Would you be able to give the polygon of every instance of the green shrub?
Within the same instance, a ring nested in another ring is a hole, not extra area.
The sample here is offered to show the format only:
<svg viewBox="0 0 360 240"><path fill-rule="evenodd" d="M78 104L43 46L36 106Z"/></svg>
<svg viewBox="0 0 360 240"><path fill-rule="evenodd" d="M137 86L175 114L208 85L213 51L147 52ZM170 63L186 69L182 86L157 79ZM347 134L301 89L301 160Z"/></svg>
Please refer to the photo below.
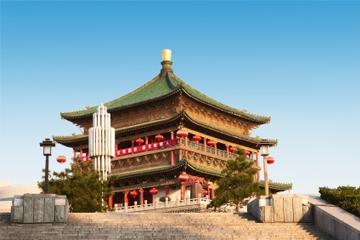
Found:
<svg viewBox="0 0 360 240"><path fill-rule="evenodd" d="M357 187L347 186L339 186L339 187L335 189L324 187L319 188L319 191L321 195L321 198L333 204L338 206L351 213L360 217L360 187L356 188Z"/></svg>

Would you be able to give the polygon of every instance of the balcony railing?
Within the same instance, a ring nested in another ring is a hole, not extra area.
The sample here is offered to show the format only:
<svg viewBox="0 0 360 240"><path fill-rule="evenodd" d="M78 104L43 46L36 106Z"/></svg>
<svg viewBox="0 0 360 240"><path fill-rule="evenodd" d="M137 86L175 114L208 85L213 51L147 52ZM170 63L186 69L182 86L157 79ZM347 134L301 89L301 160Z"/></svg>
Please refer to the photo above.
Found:
<svg viewBox="0 0 360 240"><path fill-rule="evenodd" d="M172 147L178 144L177 138L173 140L168 140L160 142L152 143L139 146L129 147L131 148L118 149L116 152L116 156L123 156L125 155L138 153L148 151L153 151L153 150L165 148Z"/></svg>
<svg viewBox="0 0 360 240"><path fill-rule="evenodd" d="M186 148L192 149L214 155L224 158L231 158L236 156L236 154L210 146L206 146L202 143L198 143L187 139L187 144L185 139L174 139L172 140L167 140L159 142L146 144L143 145L120 149L116 149L115 153L115 157L120 157L128 155L140 153L148 151L152 151L156 150L169 148L177 146L188 147ZM91 160L89 154L85 153L81 153L77 152L75 155L75 158L85 161Z"/></svg>

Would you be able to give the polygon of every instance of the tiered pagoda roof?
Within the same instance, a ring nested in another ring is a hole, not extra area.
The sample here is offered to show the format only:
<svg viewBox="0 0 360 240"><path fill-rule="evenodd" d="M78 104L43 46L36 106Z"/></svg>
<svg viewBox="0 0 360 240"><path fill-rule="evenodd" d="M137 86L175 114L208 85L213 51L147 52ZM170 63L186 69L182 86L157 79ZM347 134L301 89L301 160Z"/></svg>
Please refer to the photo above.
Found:
<svg viewBox="0 0 360 240"><path fill-rule="evenodd" d="M253 127L270 122L270 117L253 114L245 110L242 110L228 106L202 93L189 85L173 73L171 61L162 62L163 67L160 73L151 80L133 91L125 95L104 104L110 113L121 112L140 106L147 105L178 94L183 95L195 101L219 112L232 117L241 121L249 122ZM141 128L145 128L151 125L161 124L173 121L180 118L188 123L211 132L227 136L233 140L246 142L253 147L265 142L271 145L276 145L276 140L263 139L256 137L252 137L247 134L235 134L230 131L227 131L205 123L191 116L183 106L179 103L181 110L161 118L155 120L118 128L116 128L116 133L121 134L125 132ZM93 106L78 111L66 112L60 113L61 117L76 124L85 119L90 119L92 115L96 110L98 106ZM84 134L65 136L53 136L54 140L69 147L73 143L86 140L87 136L86 131Z"/></svg>
<svg viewBox="0 0 360 240"><path fill-rule="evenodd" d="M104 104L110 113L119 110L124 109L143 104L169 96L176 93L181 92L196 100L219 110L258 124L268 123L270 121L270 117L266 116L262 116L250 113L245 110L242 110L225 105L193 88L182 80L171 71L166 74L162 72L151 80L133 91L123 96ZM87 117L91 116L96 110L97 106L89 107L82 110L69 112L62 112L61 117L65 119L70 120Z"/></svg>

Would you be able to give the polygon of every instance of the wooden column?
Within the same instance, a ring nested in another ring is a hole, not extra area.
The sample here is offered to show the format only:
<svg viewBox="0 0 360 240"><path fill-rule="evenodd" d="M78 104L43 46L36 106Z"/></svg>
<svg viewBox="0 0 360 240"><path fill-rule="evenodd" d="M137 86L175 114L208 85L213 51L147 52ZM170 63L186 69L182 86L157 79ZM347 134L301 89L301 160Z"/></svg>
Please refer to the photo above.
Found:
<svg viewBox="0 0 360 240"><path fill-rule="evenodd" d="M257 152L255 158L256 156L256 164L258 168L259 169L260 169L259 160L259 155ZM257 173L256 177L257 175L257 180L259 183L260 177L260 170L258 170Z"/></svg>
<svg viewBox="0 0 360 240"><path fill-rule="evenodd" d="M142 188L139 189L140 195L140 205L143 205L144 201L144 189Z"/></svg>
<svg viewBox="0 0 360 240"><path fill-rule="evenodd" d="M83 155L83 152L81 147L80 150L80 161L84 160L82 159Z"/></svg>
<svg viewBox="0 0 360 240"><path fill-rule="evenodd" d="M129 191L126 191L124 194L124 205L126 203L128 206L128 201L129 203L128 198Z"/></svg>
<svg viewBox="0 0 360 240"><path fill-rule="evenodd" d="M172 131L171 130L170 135L171 140L174 140L174 131Z"/></svg>
<svg viewBox="0 0 360 240"><path fill-rule="evenodd" d="M171 163L172 166L176 165L175 164L175 155L173 149L170 153ZM174 140L174 131L171 131L170 134L170 139L173 140Z"/></svg>
<svg viewBox="0 0 360 240"><path fill-rule="evenodd" d="M109 196L108 201L108 205L111 210L113 207L113 194Z"/></svg>
<svg viewBox="0 0 360 240"><path fill-rule="evenodd" d="M181 192L181 200L184 200L185 198L185 187L184 183L181 183L181 190L180 188Z"/></svg>

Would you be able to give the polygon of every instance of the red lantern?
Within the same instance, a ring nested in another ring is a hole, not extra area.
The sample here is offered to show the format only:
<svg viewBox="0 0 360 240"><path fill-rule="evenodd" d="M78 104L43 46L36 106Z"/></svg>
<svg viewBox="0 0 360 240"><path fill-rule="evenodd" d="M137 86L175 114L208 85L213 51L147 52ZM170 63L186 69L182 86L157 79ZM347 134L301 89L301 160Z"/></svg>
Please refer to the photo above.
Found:
<svg viewBox="0 0 360 240"><path fill-rule="evenodd" d="M203 190L203 194L205 197L208 193L208 191L207 190Z"/></svg>
<svg viewBox="0 0 360 240"><path fill-rule="evenodd" d="M237 148L233 146L230 146L229 149L230 152L233 153L237 152Z"/></svg>
<svg viewBox="0 0 360 240"><path fill-rule="evenodd" d="M149 192L151 195L156 195L158 193L158 189L154 187L150 189Z"/></svg>
<svg viewBox="0 0 360 240"><path fill-rule="evenodd" d="M189 177L189 176L184 170L179 176L179 181L182 183L188 181Z"/></svg>
<svg viewBox="0 0 360 240"><path fill-rule="evenodd" d="M267 163L269 164L273 164L275 161L275 159L273 157L269 156L266 158Z"/></svg>
<svg viewBox="0 0 360 240"><path fill-rule="evenodd" d="M164 136L160 134L158 134L155 136L155 140L159 142L164 140Z"/></svg>
<svg viewBox="0 0 360 240"><path fill-rule="evenodd" d="M244 155L246 156L250 154L250 151L244 149L243 152Z"/></svg>
<svg viewBox="0 0 360 240"><path fill-rule="evenodd" d="M134 190L130 192L130 195L134 198L136 198L138 196L138 192L135 190Z"/></svg>
<svg viewBox="0 0 360 240"><path fill-rule="evenodd" d="M141 138L139 138L134 141L136 142L138 146L142 145L144 142L145 141Z"/></svg>
<svg viewBox="0 0 360 240"><path fill-rule="evenodd" d="M194 136L193 136L192 140L197 143L201 140L201 137L197 135L196 135Z"/></svg>
<svg viewBox="0 0 360 240"><path fill-rule="evenodd" d="M180 129L181 130L178 130L176 134L178 136L176 137L182 138L186 138L188 136L188 132L184 130Z"/></svg>
<svg viewBox="0 0 360 240"><path fill-rule="evenodd" d="M216 142L212 140L208 140L207 143L207 145L214 147L215 147L216 143Z"/></svg>
<svg viewBox="0 0 360 240"><path fill-rule="evenodd" d="M59 156L58 156L56 160L57 160L57 162L62 164L66 162L66 156L62 155L61 155Z"/></svg>

